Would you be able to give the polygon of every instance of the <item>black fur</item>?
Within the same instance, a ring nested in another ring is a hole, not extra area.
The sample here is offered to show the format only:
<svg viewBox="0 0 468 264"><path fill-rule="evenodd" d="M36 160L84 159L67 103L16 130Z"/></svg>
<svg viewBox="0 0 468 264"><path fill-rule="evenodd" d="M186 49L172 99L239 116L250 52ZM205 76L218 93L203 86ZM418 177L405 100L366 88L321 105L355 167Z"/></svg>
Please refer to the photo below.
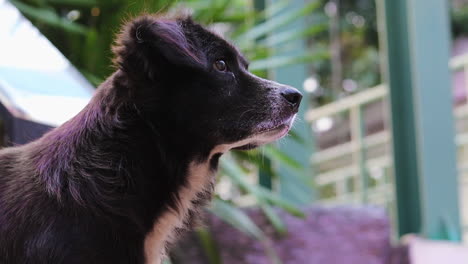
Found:
<svg viewBox="0 0 468 264"><path fill-rule="evenodd" d="M29 263L145 263L143 248L145 238L160 215L171 208L176 210L179 204L178 189L188 185L187 169L191 162L208 162L215 171L221 153L210 153L216 146L235 142L248 137L288 126L291 118L297 111L299 94L294 89L253 76L246 70L247 62L232 45L187 18L168 19L154 16L144 16L127 23L119 36L114 49L117 70L98 89L90 103L74 118L35 141L26 145L3 149L0 153L0 263L16 264ZM192 200L193 207L184 221L188 226L200 207L210 199L212 186L208 186ZM212 64L221 58L228 66L228 72L218 72ZM249 142L244 148L256 147L257 142Z"/></svg>

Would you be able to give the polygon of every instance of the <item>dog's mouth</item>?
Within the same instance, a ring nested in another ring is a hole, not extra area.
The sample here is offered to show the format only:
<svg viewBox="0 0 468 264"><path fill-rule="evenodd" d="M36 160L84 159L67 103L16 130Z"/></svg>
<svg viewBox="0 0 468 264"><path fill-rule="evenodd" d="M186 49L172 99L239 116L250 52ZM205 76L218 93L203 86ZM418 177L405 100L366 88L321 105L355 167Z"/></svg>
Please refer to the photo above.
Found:
<svg viewBox="0 0 468 264"><path fill-rule="evenodd" d="M279 139L286 135L288 133L295 118L295 114L284 120L279 124L275 124L271 122L267 122L267 124L260 124L258 132L257 132L244 144L232 149L241 150L248 150L253 149L261 145L267 144Z"/></svg>

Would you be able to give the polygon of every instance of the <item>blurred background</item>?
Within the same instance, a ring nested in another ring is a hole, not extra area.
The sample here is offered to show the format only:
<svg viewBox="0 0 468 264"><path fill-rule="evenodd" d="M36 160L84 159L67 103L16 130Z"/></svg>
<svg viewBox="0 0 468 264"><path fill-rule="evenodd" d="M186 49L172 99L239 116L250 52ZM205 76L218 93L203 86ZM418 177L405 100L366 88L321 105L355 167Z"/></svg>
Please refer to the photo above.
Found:
<svg viewBox="0 0 468 264"><path fill-rule="evenodd" d="M110 47L123 22L143 12L191 13L195 20L223 35L237 45L251 61L250 70L255 74L297 87L305 94L306 102L302 104L298 120L289 136L278 143L247 152L233 152L222 159L214 201L207 217L207 225L193 233L176 248L167 262L186 263L430 263L407 253L420 248L411 245L424 245L423 256L449 245L453 251L449 254L442 250L438 256L445 260L456 255L464 262L453 259L451 263L468 263L467 249L462 245L468 245L468 0L200 0L180 1L158 0L133 1L117 0L0 0L0 143L4 146L26 143L64 122L82 109L100 83L113 72ZM415 234L422 239L400 240L406 234Z"/></svg>

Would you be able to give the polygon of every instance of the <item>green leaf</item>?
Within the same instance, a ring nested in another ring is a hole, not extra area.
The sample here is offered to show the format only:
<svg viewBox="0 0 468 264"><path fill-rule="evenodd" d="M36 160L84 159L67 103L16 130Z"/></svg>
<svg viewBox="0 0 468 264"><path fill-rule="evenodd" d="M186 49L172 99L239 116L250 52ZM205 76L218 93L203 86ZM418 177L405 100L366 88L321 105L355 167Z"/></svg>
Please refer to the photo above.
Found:
<svg viewBox="0 0 468 264"><path fill-rule="evenodd" d="M286 235L287 233L287 229L283 221L273 209L270 205L266 204L262 204L261 207L265 215L268 219L277 232L281 235Z"/></svg>
<svg viewBox="0 0 468 264"><path fill-rule="evenodd" d="M300 163L289 156L276 147L275 147L271 145L267 145L263 147L263 154L269 158L273 161L278 161L286 165L295 170L299 171L304 167Z"/></svg>
<svg viewBox="0 0 468 264"><path fill-rule="evenodd" d="M246 17L252 16L253 14L253 12L245 12L243 13L237 13L216 17L214 21L216 22L229 23L237 23L242 22L248 18Z"/></svg>
<svg viewBox="0 0 468 264"><path fill-rule="evenodd" d="M253 20L253 24L251 23L244 23L238 28L234 31L232 35L237 38L245 33L252 28L252 26L256 24L256 25L260 24L269 18L274 16L285 8L290 4L290 0L285 0L281 1L276 1L267 5L266 5L265 9L260 11L251 13L250 16L250 21Z"/></svg>
<svg viewBox="0 0 468 264"><path fill-rule="evenodd" d="M282 1L275 1L266 5L266 6L262 13L263 13L264 19L270 18L286 8L290 3L290 0L284 0Z"/></svg>
<svg viewBox="0 0 468 264"><path fill-rule="evenodd" d="M201 243L201 245L205 253L208 258L210 264L222 264L222 260L218 250L217 247L216 243L213 238L210 232L207 228L200 228L196 230L196 233Z"/></svg>
<svg viewBox="0 0 468 264"><path fill-rule="evenodd" d="M224 16L231 0L223 0L215 6L213 8L212 6L213 12L212 16L215 21Z"/></svg>
<svg viewBox="0 0 468 264"><path fill-rule="evenodd" d="M274 248L271 243L268 237L261 230L245 213L245 212L234 206L224 201L218 199L214 199L212 203L213 206L210 211L224 221L237 229L254 238L260 241L264 248L266 254L271 261L275 264L281 264L282 262L277 255Z"/></svg>
<svg viewBox="0 0 468 264"><path fill-rule="evenodd" d="M265 162L265 156L261 153L262 149L253 149L255 150L246 151L236 150L232 151L232 155L238 163L245 163L247 162L254 165L265 172L269 174L274 176L276 174L272 166L267 162Z"/></svg>
<svg viewBox="0 0 468 264"><path fill-rule="evenodd" d="M87 28L83 26L58 16L53 9L45 8L38 8L30 6L18 1L14 0L9 1L14 5L24 14L43 23L56 27L60 28L68 32L80 34L84 35L88 32Z"/></svg>
<svg viewBox="0 0 468 264"><path fill-rule="evenodd" d="M249 69L253 71L266 69L270 69L280 67L282 67L295 64L308 63L318 60L325 59L329 57L329 52L324 50L313 54L294 56L276 56L254 61L250 64Z"/></svg>
<svg viewBox="0 0 468 264"><path fill-rule="evenodd" d="M221 168L224 173L229 176L231 180L241 188L246 191L254 195L259 202L269 201L274 205L278 206L282 208L294 216L303 217L304 215L301 210L291 203L287 201L283 198L273 193L269 190L263 187L256 185L251 184L245 180L245 171L241 168L231 159L227 159L223 158L221 161Z"/></svg>
<svg viewBox="0 0 468 264"><path fill-rule="evenodd" d="M89 82L91 82L92 85L96 87L100 85L104 80L101 78L100 78L93 74L83 70L79 71L84 75Z"/></svg>
<svg viewBox="0 0 468 264"><path fill-rule="evenodd" d="M242 45L243 43L255 40L271 32L308 14L320 6L320 1L313 1L308 3L302 8L297 9L293 11L277 16L270 17L269 19L264 22L253 27L238 37L239 44Z"/></svg>
<svg viewBox="0 0 468 264"><path fill-rule="evenodd" d="M311 187L313 186L313 182L312 178L307 175L303 175L303 165L297 161L292 158L277 147L273 145L267 145L262 148L262 155L271 160L283 165L287 166L296 172L289 175L291 177L299 178L298 179L305 184ZM273 174L277 174L274 171Z"/></svg>
<svg viewBox="0 0 468 264"><path fill-rule="evenodd" d="M307 142L293 129L289 131L288 135L295 141L300 144L304 144Z"/></svg>
<svg viewBox="0 0 468 264"><path fill-rule="evenodd" d="M228 223L237 229L241 231L250 236L259 240L263 240L266 238L264 234L261 230L243 211L236 207L226 202L219 199L214 199L212 203L212 208L210 208L210 211L221 219Z"/></svg>
<svg viewBox="0 0 468 264"><path fill-rule="evenodd" d="M96 0L47 0L48 3L56 5L67 6L85 7L89 7L98 6L98 1Z"/></svg>
<svg viewBox="0 0 468 264"><path fill-rule="evenodd" d="M291 41L315 35L322 32L326 30L329 25L325 23L317 24L309 27L301 31L285 31L272 34L263 40L259 41L258 44L263 45L270 47L274 47Z"/></svg>
<svg viewBox="0 0 468 264"><path fill-rule="evenodd" d="M297 207L283 198L275 194L264 188L260 187L259 186L257 191L258 191L262 197L275 205L282 208L292 215L298 217L304 218L305 214Z"/></svg>

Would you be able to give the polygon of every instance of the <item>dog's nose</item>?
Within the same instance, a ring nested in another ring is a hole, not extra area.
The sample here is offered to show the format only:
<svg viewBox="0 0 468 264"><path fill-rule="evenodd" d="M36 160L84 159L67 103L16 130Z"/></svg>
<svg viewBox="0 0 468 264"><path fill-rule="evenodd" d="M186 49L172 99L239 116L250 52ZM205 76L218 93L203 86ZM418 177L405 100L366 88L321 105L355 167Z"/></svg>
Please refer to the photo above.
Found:
<svg viewBox="0 0 468 264"><path fill-rule="evenodd" d="M279 94L281 94L283 98L285 98L288 102L293 108L296 112L298 110L302 97L302 95L297 89L289 87L287 87Z"/></svg>

